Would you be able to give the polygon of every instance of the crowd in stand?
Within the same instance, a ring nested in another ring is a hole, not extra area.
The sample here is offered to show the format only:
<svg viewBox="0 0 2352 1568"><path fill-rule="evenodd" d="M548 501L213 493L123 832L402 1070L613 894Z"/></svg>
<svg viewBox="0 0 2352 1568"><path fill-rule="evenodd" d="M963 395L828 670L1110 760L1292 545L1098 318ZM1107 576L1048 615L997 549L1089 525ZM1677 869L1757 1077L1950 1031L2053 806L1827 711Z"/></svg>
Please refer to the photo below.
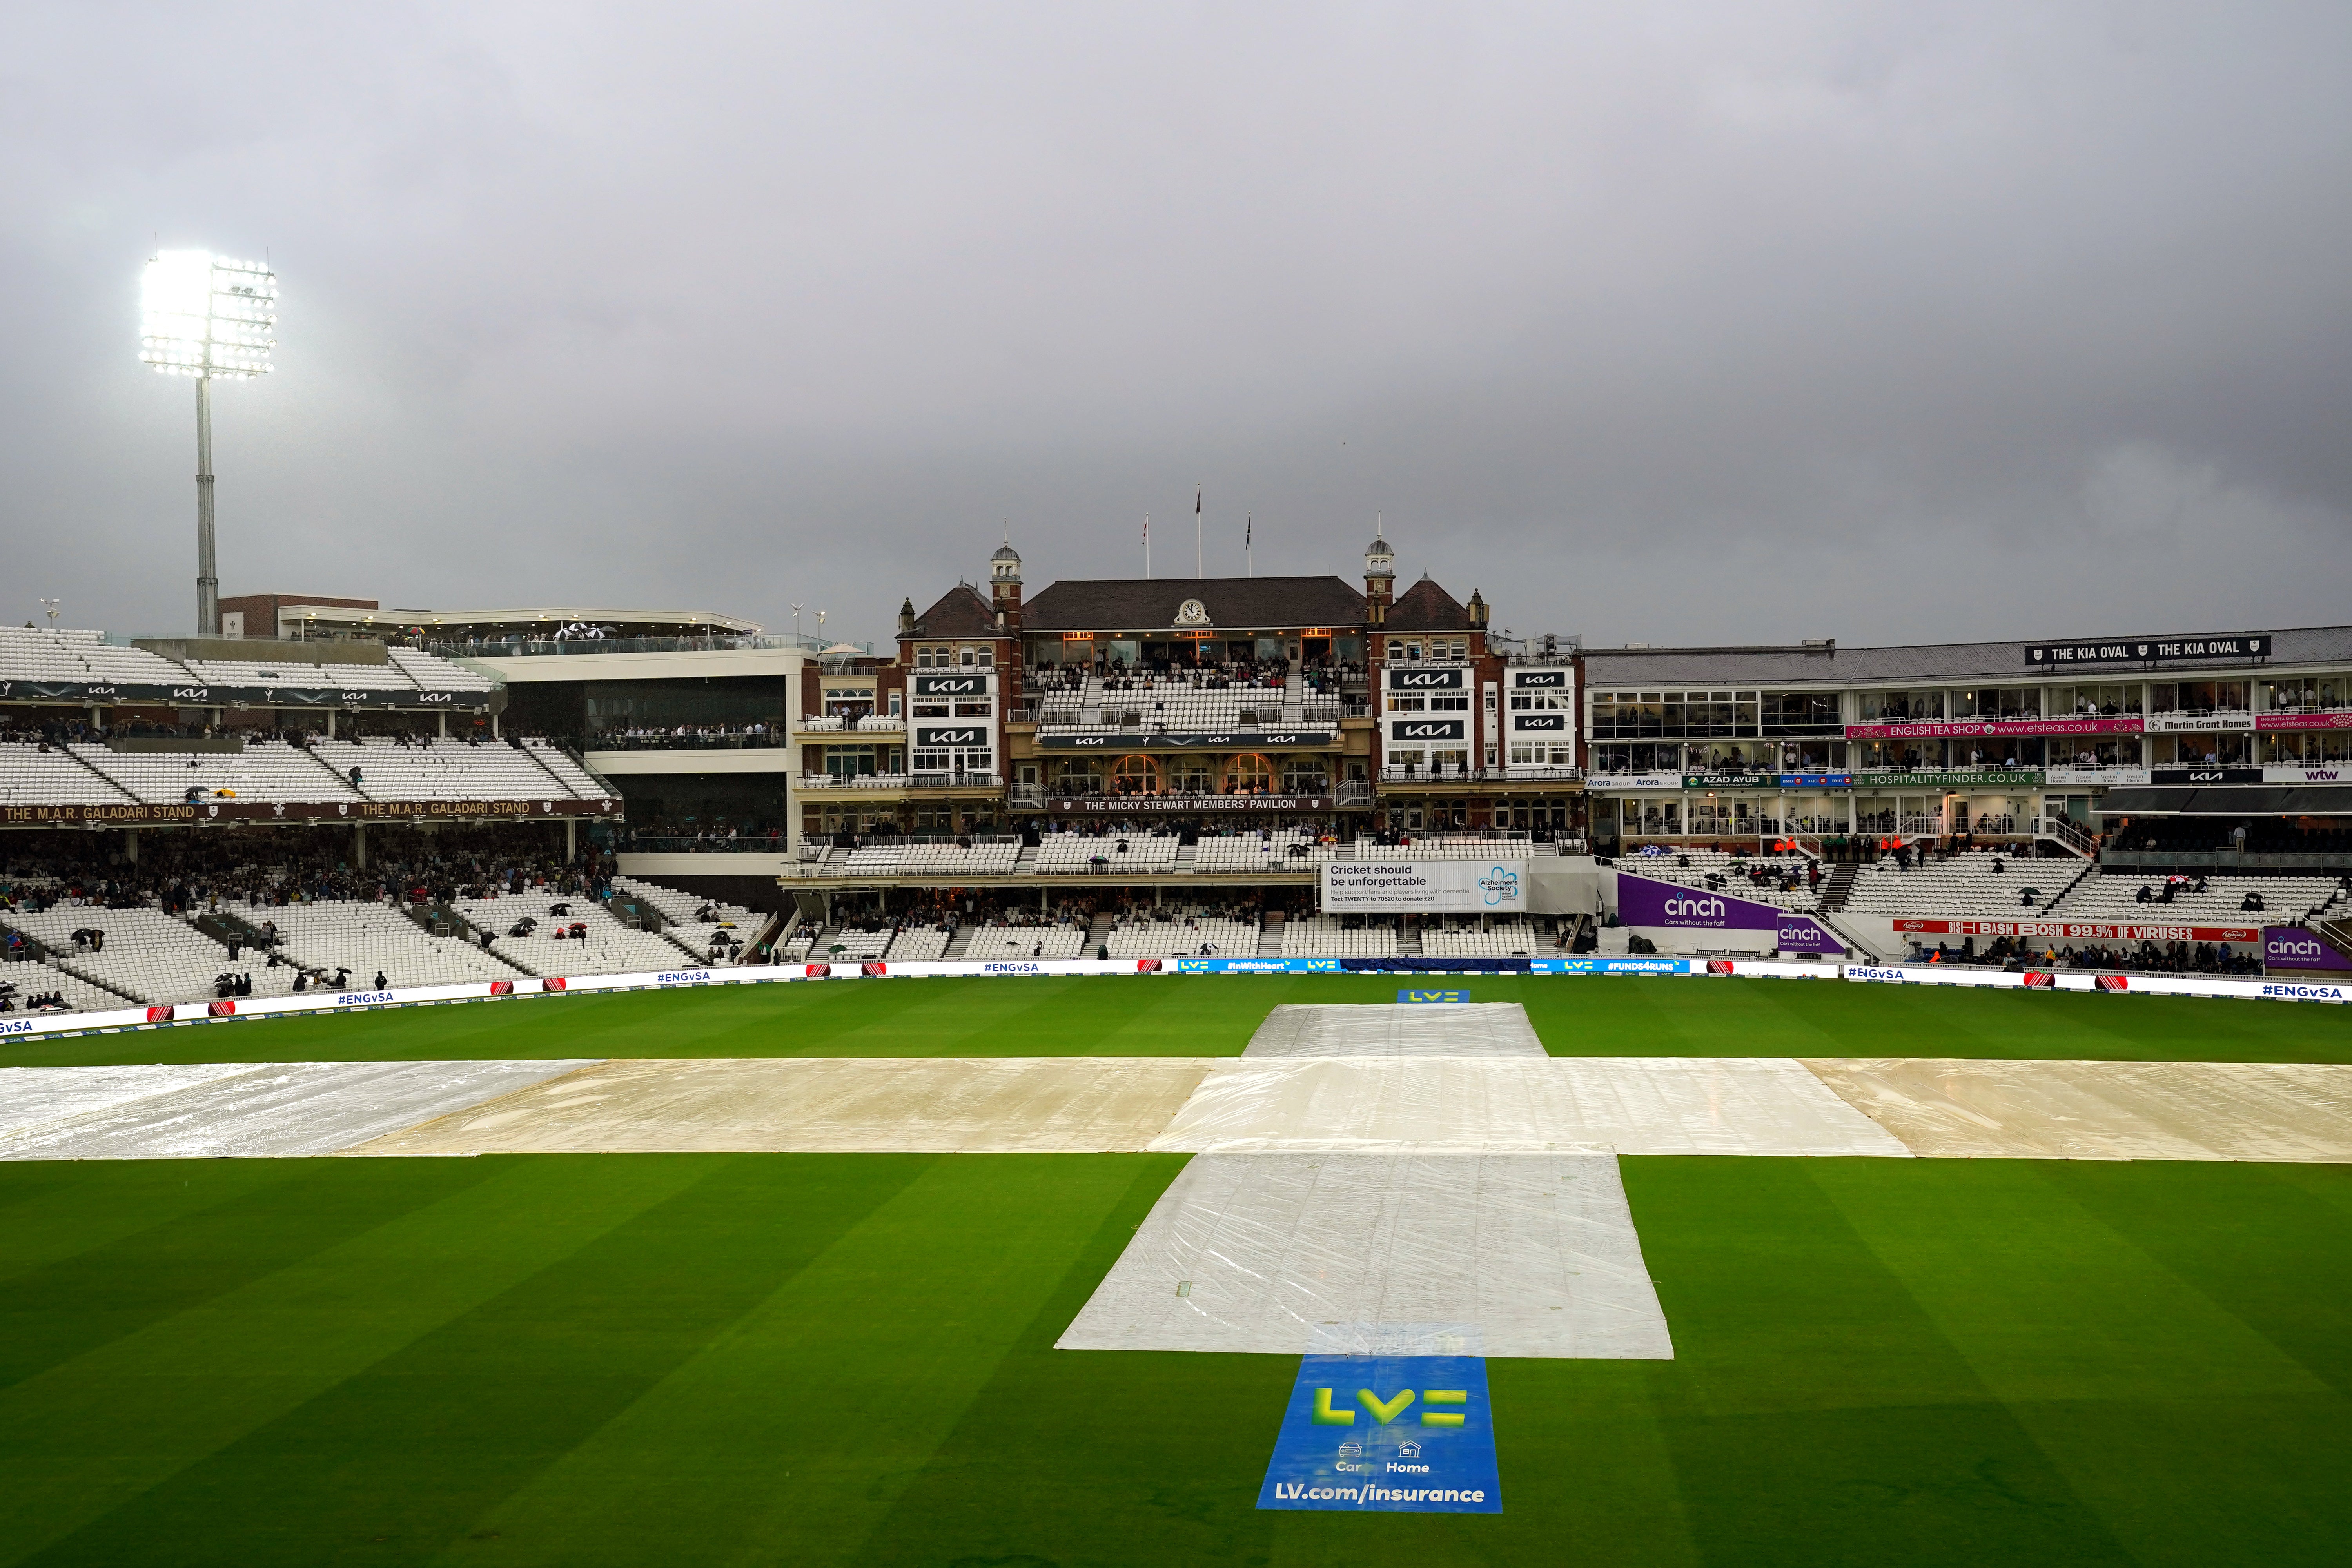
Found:
<svg viewBox="0 0 2352 1568"><path fill-rule="evenodd" d="M2263 972L2258 945L2185 942L2080 945L2039 943L2015 937L2002 935L1979 952L1974 937L1965 939L1958 948L1940 942L1931 948L1914 942L1911 958L1914 963L1990 965L2013 970L2063 968L2111 972L2229 975L2259 974Z"/></svg>

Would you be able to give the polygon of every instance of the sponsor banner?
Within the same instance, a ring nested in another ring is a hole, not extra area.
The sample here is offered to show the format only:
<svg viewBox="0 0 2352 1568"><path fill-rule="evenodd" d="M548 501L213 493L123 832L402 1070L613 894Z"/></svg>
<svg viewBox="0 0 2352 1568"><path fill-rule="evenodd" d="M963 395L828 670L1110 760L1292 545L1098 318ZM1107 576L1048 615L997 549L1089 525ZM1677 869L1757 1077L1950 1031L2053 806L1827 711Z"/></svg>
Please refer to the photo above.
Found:
<svg viewBox="0 0 2352 1568"><path fill-rule="evenodd" d="M2025 988L2025 973L1934 964L1888 965L1848 964L1842 966L1842 978L1850 982L1924 984L1985 988Z"/></svg>
<svg viewBox="0 0 2352 1568"><path fill-rule="evenodd" d="M1328 813L1335 805L1334 797L1319 795L1172 795L1140 796L1054 796L1045 798L1039 809L1053 815L1095 815L1257 813Z"/></svg>
<svg viewBox="0 0 2352 1568"><path fill-rule="evenodd" d="M1537 689L1566 690L1573 688L1573 670L1564 668L1537 669L1515 669L1511 671L1510 688L1516 690Z"/></svg>
<svg viewBox="0 0 2352 1568"><path fill-rule="evenodd" d="M1854 784L1854 775L1843 773L1792 773L1717 772L1682 775L1685 788L1715 790L1727 789L1849 788Z"/></svg>
<svg viewBox="0 0 2352 1568"><path fill-rule="evenodd" d="M2156 784L2195 785L2241 784L2258 784L2264 782L2264 769L2258 767L2231 767L2209 766L2161 768L2151 769L2151 782Z"/></svg>
<svg viewBox="0 0 2352 1568"><path fill-rule="evenodd" d="M1684 786L1684 775L1677 773L1620 773L1592 776L1589 781L1591 787L1597 791L1634 790L1681 790Z"/></svg>
<svg viewBox="0 0 2352 1568"><path fill-rule="evenodd" d="M1515 710L1511 715L1511 729L1520 732L1565 732L1570 727L1570 713L1559 710Z"/></svg>
<svg viewBox="0 0 2352 1568"><path fill-rule="evenodd" d="M1942 790L1959 789L2037 787L2046 781L2042 771L2021 768L1937 771L1861 770L1852 776L1857 787L1898 789L1910 788ZM2051 770L2046 776L2050 782L2058 782L2060 770ZM2083 782L2105 782L2111 777L2112 770L2095 779Z"/></svg>
<svg viewBox="0 0 2352 1568"><path fill-rule="evenodd" d="M1843 956L1845 945L1812 917L1720 892L1691 888L1621 870L1617 878L1618 910L1621 922L1636 928L1771 932L1777 950Z"/></svg>
<svg viewBox="0 0 2352 1568"><path fill-rule="evenodd" d="M1705 973L1715 976L1752 977L1811 980L1834 980L1840 978L1839 965L1830 963L1763 960L1740 957L1706 960ZM1694 963L1693 973L1700 973Z"/></svg>
<svg viewBox="0 0 2352 1568"><path fill-rule="evenodd" d="M2256 659L2270 658L2273 639L2269 634L2236 634L2180 638L2151 638L2074 641L2024 645L2024 662L2029 666L2056 668L2074 666L2126 664L2158 664L2186 660Z"/></svg>
<svg viewBox="0 0 2352 1568"><path fill-rule="evenodd" d="M1466 720L1462 718L1446 719L1393 719L1391 723L1391 739L1397 742L1423 742L1437 741L1459 741L1466 738Z"/></svg>
<svg viewBox="0 0 2352 1568"><path fill-rule="evenodd" d="M2070 718L2057 717L2011 721L1961 721L1846 725L1843 731L1847 739L1917 739L2141 733L2144 726L2140 718Z"/></svg>
<svg viewBox="0 0 2352 1568"><path fill-rule="evenodd" d="M1529 961L1530 973L1542 973L1581 974L1680 975L1695 973L1691 961L1675 958L1652 957L1570 957Z"/></svg>
<svg viewBox="0 0 2352 1568"><path fill-rule="evenodd" d="M2254 716L2253 726L2255 730L2285 731L2352 729L2352 710L2339 710L2334 711L2302 713L2264 713Z"/></svg>
<svg viewBox="0 0 2352 1568"><path fill-rule="evenodd" d="M1470 993L1461 990L1418 990L1408 989L1398 991L1396 999L1399 1004L1465 1004L1471 1001Z"/></svg>
<svg viewBox="0 0 2352 1568"><path fill-rule="evenodd" d="M914 730L912 745L923 748L972 748L990 747L992 742L992 730L985 723L939 726L919 726Z"/></svg>
<svg viewBox="0 0 2352 1568"><path fill-rule="evenodd" d="M2265 970L2299 970L2352 973L2352 960L2308 929L2301 926L2270 926L2263 929L2263 960Z"/></svg>
<svg viewBox="0 0 2352 1568"><path fill-rule="evenodd" d="M1287 960L1276 957L1258 958L1192 958L1178 957L1168 961L1176 973L1304 973L1305 960ZM1338 970L1339 960L1330 960L1333 970Z"/></svg>
<svg viewBox="0 0 2352 1568"><path fill-rule="evenodd" d="M2243 731L2252 728L2252 715L2243 712L2199 714L2177 713L2151 713L2145 718L2145 730L2150 733L2209 732Z"/></svg>
<svg viewBox="0 0 2352 1568"><path fill-rule="evenodd" d="M1470 1356L1394 1357L1303 1356L1256 1505L1265 1510L1499 1513L1501 1501L1485 1362Z"/></svg>
<svg viewBox="0 0 2352 1568"><path fill-rule="evenodd" d="M2263 782L2270 784L2334 784L2352 782L2352 766L2338 764L2325 766L2306 766L2273 764L2262 769Z"/></svg>
<svg viewBox="0 0 2352 1568"><path fill-rule="evenodd" d="M1303 727L1296 729L1184 732L1133 732L1112 735L1038 733L1034 742L1041 749L1100 751L1121 753L1142 751L1213 749L1217 748L1250 750L1336 744L1337 731L1330 727Z"/></svg>
<svg viewBox="0 0 2352 1568"><path fill-rule="evenodd" d="M1465 691L1468 673L1465 668L1424 668L1411 666L1389 666L1386 671L1385 688L1392 691Z"/></svg>
<svg viewBox="0 0 2352 1568"><path fill-rule="evenodd" d="M1320 909L1326 912L1524 912L1526 908L1525 865L1481 858L1477 860L1407 860L1325 861L1320 869Z"/></svg>
<svg viewBox="0 0 2352 1568"><path fill-rule="evenodd" d="M348 821L558 818L612 815L620 809L617 798L592 800L386 801L263 803L236 800L208 800L195 804L37 805L0 806L0 825L10 826L197 825L217 821Z"/></svg>
<svg viewBox="0 0 2352 1568"><path fill-rule="evenodd" d="M278 708L425 710L487 713L492 710L491 692L418 690L194 683L175 684L56 680L0 680L0 700L22 702L65 701L88 704L226 707L245 709Z"/></svg>
<svg viewBox="0 0 2352 1568"><path fill-rule="evenodd" d="M911 676L913 697L953 698L957 697L974 698L989 695L993 689L993 675L978 672L918 672Z"/></svg>
<svg viewBox="0 0 2352 1568"><path fill-rule="evenodd" d="M2252 926L2200 926L2174 924L1979 920L1931 920L1899 918L1889 922L1896 934L1920 933L1988 937L2010 936L2037 940L2133 941L2248 943L2261 940L2261 928Z"/></svg>

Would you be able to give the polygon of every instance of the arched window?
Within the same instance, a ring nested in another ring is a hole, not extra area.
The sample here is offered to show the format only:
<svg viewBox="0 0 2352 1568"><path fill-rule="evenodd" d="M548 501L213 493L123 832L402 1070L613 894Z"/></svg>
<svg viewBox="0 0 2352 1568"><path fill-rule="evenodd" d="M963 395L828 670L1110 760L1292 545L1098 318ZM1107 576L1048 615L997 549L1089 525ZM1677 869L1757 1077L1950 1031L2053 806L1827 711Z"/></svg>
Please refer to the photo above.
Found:
<svg viewBox="0 0 2352 1568"><path fill-rule="evenodd" d="M1109 793L1116 795L1160 794L1161 787L1160 763L1149 754L1136 753L1119 757L1114 765L1110 778Z"/></svg>
<svg viewBox="0 0 2352 1568"><path fill-rule="evenodd" d="M1224 780L1226 792L1233 794L1270 794L1273 788L1274 770L1268 759L1260 753L1241 753L1232 758L1226 767Z"/></svg>

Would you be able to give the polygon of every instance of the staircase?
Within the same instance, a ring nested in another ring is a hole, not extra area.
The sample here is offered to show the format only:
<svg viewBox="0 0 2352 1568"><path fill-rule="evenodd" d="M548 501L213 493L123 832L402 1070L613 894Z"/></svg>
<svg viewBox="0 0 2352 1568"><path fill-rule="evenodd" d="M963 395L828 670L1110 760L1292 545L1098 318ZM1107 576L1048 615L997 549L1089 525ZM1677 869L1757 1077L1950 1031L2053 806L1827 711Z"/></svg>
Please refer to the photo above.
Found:
<svg viewBox="0 0 2352 1568"><path fill-rule="evenodd" d="M1276 910L1266 914L1262 924L1256 953L1260 957L1278 957L1282 955L1284 931L1285 911Z"/></svg>
<svg viewBox="0 0 2352 1568"><path fill-rule="evenodd" d="M963 959L982 925L978 921L969 921L957 927L942 953L942 961L954 961ZM1024 848L1024 855L1034 853Z"/></svg>
<svg viewBox="0 0 2352 1568"><path fill-rule="evenodd" d="M2352 961L2352 919L2337 918L2314 920L2308 927L2314 933L2348 961Z"/></svg>
<svg viewBox="0 0 2352 1568"><path fill-rule="evenodd" d="M1081 956L1093 959L1105 945L1115 923L1114 916L1105 910L1097 913L1090 927Z"/></svg>
<svg viewBox="0 0 2352 1568"><path fill-rule="evenodd" d="M1197 843L1179 843L1174 870L1180 874L1191 873L1197 857Z"/></svg>
<svg viewBox="0 0 2352 1568"><path fill-rule="evenodd" d="M1302 674L1294 672L1286 676L1280 712L1282 725L1286 728L1294 728L1303 723L1303 702L1305 685Z"/></svg>
<svg viewBox="0 0 2352 1568"><path fill-rule="evenodd" d="M1861 868L1860 863L1849 860L1836 865L1820 890L1819 908L1824 911L1833 911L1844 908Z"/></svg>

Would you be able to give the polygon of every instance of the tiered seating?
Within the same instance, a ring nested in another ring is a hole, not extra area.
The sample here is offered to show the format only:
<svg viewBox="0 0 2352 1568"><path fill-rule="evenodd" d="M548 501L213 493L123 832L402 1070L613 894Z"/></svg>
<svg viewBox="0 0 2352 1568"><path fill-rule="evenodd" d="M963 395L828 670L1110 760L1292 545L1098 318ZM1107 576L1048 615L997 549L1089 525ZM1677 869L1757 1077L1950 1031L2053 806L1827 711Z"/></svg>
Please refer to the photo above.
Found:
<svg viewBox="0 0 2352 1568"><path fill-rule="evenodd" d="M2071 921L2224 926L2301 923L2335 897L2338 886L2335 878L2259 877L2248 876L2209 877L2206 893L2177 892L2170 902L2137 902L2138 891L2145 887L2160 895L2165 885L2162 875L2096 874L2069 898L2060 918ZM2260 894L2265 907L2258 912L2241 909L2249 893Z"/></svg>
<svg viewBox="0 0 2352 1568"><path fill-rule="evenodd" d="M1991 851L1979 850L1958 854L1947 860L1930 860L1905 872L1890 856L1859 870L1843 909L1846 913L1871 918L2045 920L2062 894L2084 874L2084 863L2066 860L2024 858ZM2021 901L2026 889L2034 889L2039 895L2031 908Z"/></svg>
<svg viewBox="0 0 2352 1568"><path fill-rule="evenodd" d="M1003 876L1014 871L1021 847L1017 841L973 844L966 847L953 841L909 843L902 852L898 865L900 874L950 879L961 876Z"/></svg>
<svg viewBox="0 0 2352 1568"><path fill-rule="evenodd" d="M809 955L814 960L845 963L875 961L882 958L896 932L895 926L883 925L877 929L858 929L844 925L826 934Z"/></svg>
<svg viewBox="0 0 2352 1568"><path fill-rule="evenodd" d="M1353 858L1368 860L1526 859L1535 853L1531 840L1523 837L1496 838L1466 837L1418 837L1407 845L1383 845L1369 839L1358 839L1352 847Z"/></svg>
<svg viewBox="0 0 2352 1568"><path fill-rule="evenodd" d="M174 662L146 650L107 644L98 630L16 627L0 627L0 680L105 680L168 685L186 682L188 673Z"/></svg>
<svg viewBox="0 0 2352 1568"><path fill-rule="evenodd" d="M1034 868L1040 874L1093 872L1145 875L1173 872L1180 843L1176 836L1170 833L1130 832L1112 834L1059 834L1044 837ZM1099 866L1093 863L1099 857L1105 863Z"/></svg>
<svg viewBox="0 0 2352 1568"><path fill-rule="evenodd" d="M1396 929L1386 924L1347 927L1342 917L1318 914L1293 917L1284 921L1282 953L1285 957L1385 958L1398 955Z"/></svg>
<svg viewBox="0 0 2352 1568"><path fill-rule="evenodd" d="M850 876L889 876L898 873L905 846L892 842L860 847L850 853L846 861L837 868L839 874Z"/></svg>
<svg viewBox="0 0 2352 1568"><path fill-rule="evenodd" d="M614 888L657 910L670 923L665 934L707 958L719 935L727 936L730 947L750 942L767 922L767 918L743 907L627 877L615 876ZM698 919L704 910L710 910L710 919ZM731 963L731 957L710 961Z"/></svg>
<svg viewBox="0 0 2352 1568"><path fill-rule="evenodd" d="M531 758L505 744L473 744L453 741L402 745L382 736L358 740L320 740L311 744L314 754L346 779L354 765L362 769L360 794L377 801L530 799L565 798L567 794Z"/></svg>
<svg viewBox="0 0 2352 1568"><path fill-rule="evenodd" d="M68 1011L80 1012L121 1009L134 1005L128 999L47 963L0 963L0 1015L12 1016L31 1012L30 999L36 995L60 994Z"/></svg>
<svg viewBox="0 0 2352 1568"><path fill-rule="evenodd" d="M74 753L138 800L154 805L184 801L191 787L204 791L203 799L224 795L243 802L292 802L355 801L362 795L302 749L280 741L249 742L240 752L113 752L101 743L75 743Z"/></svg>
<svg viewBox="0 0 2352 1568"><path fill-rule="evenodd" d="M582 799L597 799L608 797L612 792L560 746L543 739L524 738L520 746L529 756L549 771L560 784Z"/></svg>
<svg viewBox="0 0 2352 1568"><path fill-rule="evenodd" d="M901 925L887 949L887 957L893 962L914 963L936 961L943 955L952 933L947 926L925 922Z"/></svg>
<svg viewBox="0 0 2352 1568"><path fill-rule="evenodd" d="M1189 731L1276 727L1280 721L1285 692L1280 685L1237 684L1212 687L1187 676L1090 677L1081 702L1095 704L1102 727ZM1253 716L1246 725L1242 721L1244 712Z"/></svg>
<svg viewBox="0 0 2352 1568"><path fill-rule="evenodd" d="M225 972L251 975L256 997L290 994L297 972L291 966L268 967L266 956L250 951L232 963L224 946L182 921L155 909L110 910L97 907L59 905L43 912L10 910L5 921L43 942L67 971L146 1003L193 1001L214 997L215 978ZM103 951L76 951L70 932L89 927L105 932Z"/></svg>
<svg viewBox="0 0 2352 1568"><path fill-rule="evenodd" d="M1252 833L1201 838L1196 845L1192 867L1195 872L1216 874L1247 874L1259 872L1310 869L1328 858L1328 847L1304 830L1287 829L1263 835Z"/></svg>
<svg viewBox="0 0 2352 1568"><path fill-rule="evenodd" d="M805 929L797 932L780 946L776 955L779 963L791 963L803 962L810 958L816 938L816 933Z"/></svg>
<svg viewBox="0 0 2352 1568"><path fill-rule="evenodd" d="M125 793L77 762L71 752L52 748L45 751L35 743L0 742L0 805L117 804L127 800Z"/></svg>
<svg viewBox="0 0 2352 1568"><path fill-rule="evenodd" d="M1813 911L1818 906L1818 894L1802 879L1813 861L1801 853L1764 854L1736 858L1724 850L1689 849L1659 856L1636 855L1619 860L1618 870L1681 885L1721 891L1735 897L1790 910ZM1773 871L1775 879L1760 886L1749 881L1749 870L1760 867ZM1792 891L1781 891L1780 880L1790 875L1801 879ZM2044 893L2054 893L2054 887L2043 886Z"/></svg>
<svg viewBox="0 0 2352 1568"><path fill-rule="evenodd" d="M1049 925L988 925L974 930L962 953L964 959L978 962L1044 959L1071 959L1084 956L1088 931L1087 926L1066 921Z"/></svg>
<svg viewBox="0 0 2352 1568"><path fill-rule="evenodd" d="M331 688L356 691L414 691L416 684L396 665L327 664L263 658L253 660L188 659L184 661L186 669L206 683L233 686Z"/></svg>
<svg viewBox="0 0 2352 1568"><path fill-rule="evenodd" d="M563 896L542 891L486 899L459 898L451 906L476 928L492 933L494 952L539 975L645 973L677 969L684 958L676 946L656 934L629 928L593 900L583 895ZM586 940L558 939L551 933L575 922L586 925ZM540 922L532 934L521 938L508 935L515 924L529 916ZM570 912L558 916L552 908L562 904Z"/></svg>
<svg viewBox="0 0 2352 1568"><path fill-rule="evenodd" d="M1531 957L1549 950L1548 941L1527 921L1497 921L1483 931L1473 927L1444 928L1423 925L1421 948L1424 956L1454 958L1499 958Z"/></svg>
<svg viewBox="0 0 2352 1568"><path fill-rule="evenodd" d="M417 650L391 647L386 651L391 663L421 689L487 692L495 689L496 683L488 678L459 664Z"/></svg>
<svg viewBox="0 0 2352 1568"><path fill-rule="evenodd" d="M391 905L371 901L321 900L278 906L233 906L233 912L257 930L267 921L277 924L280 955L303 967L320 971L348 970L354 985L370 986L378 972L394 987L453 984L514 977L515 968L458 937L436 938Z"/></svg>
<svg viewBox="0 0 2352 1568"><path fill-rule="evenodd" d="M1165 908L1130 914L1114 925L1105 943L1112 959L1204 955L1233 957L1255 955L1259 943L1258 921L1196 910Z"/></svg>

